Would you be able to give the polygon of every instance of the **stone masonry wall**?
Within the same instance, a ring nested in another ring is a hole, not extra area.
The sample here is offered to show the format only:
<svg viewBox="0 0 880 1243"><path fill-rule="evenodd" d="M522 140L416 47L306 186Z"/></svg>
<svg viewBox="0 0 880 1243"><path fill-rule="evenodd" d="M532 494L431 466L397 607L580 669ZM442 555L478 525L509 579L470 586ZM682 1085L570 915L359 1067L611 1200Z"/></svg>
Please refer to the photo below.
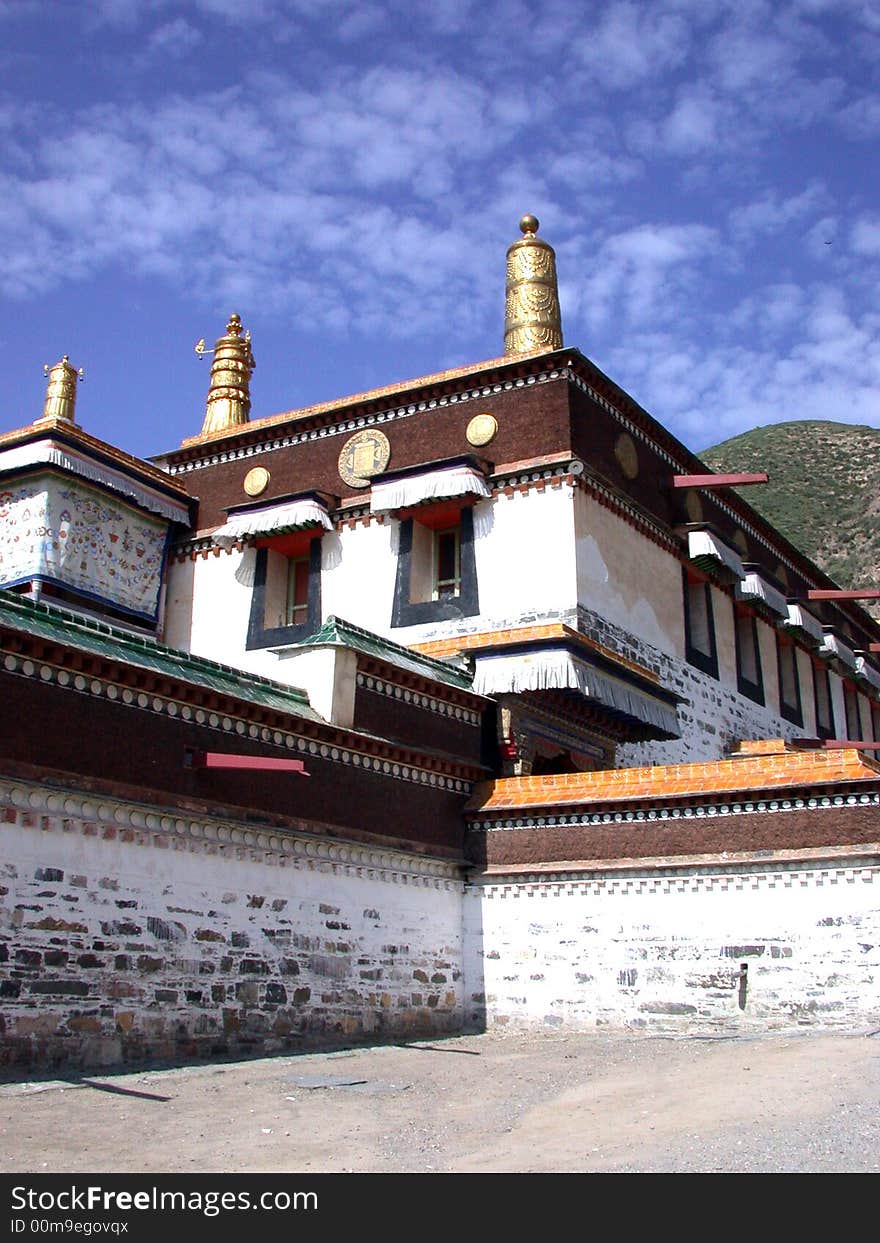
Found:
<svg viewBox="0 0 880 1243"><path fill-rule="evenodd" d="M384 849L259 830L232 822L177 816L129 803L20 783L0 782L0 1065L106 1065L143 1059L268 1052L318 1043L438 1035L461 1027L461 885L455 865Z"/></svg>
<svg viewBox="0 0 880 1243"><path fill-rule="evenodd" d="M617 764L621 767L692 762L723 758L734 742L750 739L780 737L791 739L805 732L770 710L748 699L720 681L644 642L591 610L579 606L576 624L591 637L657 675L663 687L681 696L683 701L677 708L682 737L668 742L651 742L622 746L617 752Z"/></svg>
<svg viewBox="0 0 880 1243"><path fill-rule="evenodd" d="M469 1022L496 1025L582 1028L649 1028L655 1031L698 1032L753 1030L806 1025L833 1027L880 1023L880 870L876 854L811 862L617 870L489 879L472 887L466 897L466 975Z"/></svg>

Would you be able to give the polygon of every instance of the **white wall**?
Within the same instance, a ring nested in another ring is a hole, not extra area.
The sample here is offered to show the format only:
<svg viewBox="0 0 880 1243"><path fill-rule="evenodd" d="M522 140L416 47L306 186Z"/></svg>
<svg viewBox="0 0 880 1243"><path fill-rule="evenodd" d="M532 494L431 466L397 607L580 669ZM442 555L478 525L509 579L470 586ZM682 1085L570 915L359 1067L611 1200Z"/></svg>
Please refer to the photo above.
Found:
<svg viewBox="0 0 880 1243"><path fill-rule="evenodd" d="M466 896L465 973L470 1016L486 1011L488 1024L589 1028L601 1026L686 1031L761 1029L808 1024L830 1026L880 1022L880 871L875 860L856 863L728 867L588 874L544 880L538 877L473 887ZM747 992L740 998L741 964L748 963Z"/></svg>
<svg viewBox="0 0 880 1243"><path fill-rule="evenodd" d="M577 491L574 503L575 517L578 602L670 655L684 657L684 634L681 568L679 560L585 492Z"/></svg>
<svg viewBox="0 0 880 1243"><path fill-rule="evenodd" d="M93 800L74 792L0 781L0 979L13 976L20 992L3 996L6 1043L45 1065L59 1056L88 1063L118 1061L123 1052L170 1056L198 1047L205 1051L265 1051L348 1037L444 1033L461 1027L461 883L454 865L392 850L255 830L232 821L190 817L110 799Z"/></svg>

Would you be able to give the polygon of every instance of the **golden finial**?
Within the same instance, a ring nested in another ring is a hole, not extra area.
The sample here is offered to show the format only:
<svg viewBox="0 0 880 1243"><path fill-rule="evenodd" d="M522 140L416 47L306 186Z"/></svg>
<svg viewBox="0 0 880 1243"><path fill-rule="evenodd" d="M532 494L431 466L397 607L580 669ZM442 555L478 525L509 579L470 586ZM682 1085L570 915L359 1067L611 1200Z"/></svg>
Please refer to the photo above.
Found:
<svg viewBox="0 0 880 1243"><path fill-rule="evenodd" d="M213 353L206 413L201 435L205 436L248 423L251 404L249 390L249 383L255 364L250 342L250 331L243 334L240 317L234 313L229 318L225 335L217 340L213 351L207 350L204 337L195 345L195 353L201 357L206 353Z"/></svg>
<svg viewBox="0 0 880 1243"><path fill-rule="evenodd" d="M75 423L76 384L85 377L82 367L78 371L70 364L68 355L64 355L61 361L52 366L45 364L43 370L48 379L47 389L42 419L59 419Z"/></svg>
<svg viewBox="0 0 880 1243"><path fill-rule="evenodd" d="M504 348L507 355L562 348L563 343L554 251L550 245L536 236L539 226L538 218L525 214L518 223L523 235L508 248Z"/></svg>

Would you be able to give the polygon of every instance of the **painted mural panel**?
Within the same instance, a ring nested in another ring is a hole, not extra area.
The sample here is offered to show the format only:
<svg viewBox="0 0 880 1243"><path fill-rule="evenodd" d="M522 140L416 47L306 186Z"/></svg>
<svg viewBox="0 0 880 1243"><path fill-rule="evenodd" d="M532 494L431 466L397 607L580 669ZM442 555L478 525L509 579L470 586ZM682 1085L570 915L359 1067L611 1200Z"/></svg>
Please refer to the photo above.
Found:
<svg viewBox="0 0 880 1243"><path fill-rule="evenodd" d="M156 619L168 522L120 502L95 488L47 472L27 477L0 491L0 581L5 587L35 579L61 584L85 595L146 618Z"/></svg>

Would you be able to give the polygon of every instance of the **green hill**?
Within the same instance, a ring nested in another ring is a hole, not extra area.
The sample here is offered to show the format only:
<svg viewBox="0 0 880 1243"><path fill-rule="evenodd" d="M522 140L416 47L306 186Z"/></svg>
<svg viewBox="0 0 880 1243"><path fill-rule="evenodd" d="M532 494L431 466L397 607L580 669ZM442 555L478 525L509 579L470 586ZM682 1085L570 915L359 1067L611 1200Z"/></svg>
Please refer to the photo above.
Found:
<svg viewBox="0 0 880 1243"><path fill-rule="evenodd" d="M842 587L880 587L880 429L818 420L777 424L754 429L702 452L700 457L716 471L768 471L770 483L741 489L741 495Z"/></svg>

